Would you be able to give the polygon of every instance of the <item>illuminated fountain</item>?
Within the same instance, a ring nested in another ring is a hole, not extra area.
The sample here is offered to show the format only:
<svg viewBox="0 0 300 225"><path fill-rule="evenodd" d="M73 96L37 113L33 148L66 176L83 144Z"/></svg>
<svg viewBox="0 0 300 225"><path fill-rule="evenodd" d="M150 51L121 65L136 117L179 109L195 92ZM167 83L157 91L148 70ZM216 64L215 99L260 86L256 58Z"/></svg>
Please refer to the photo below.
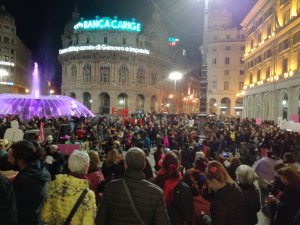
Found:
<svg viewBox="0 0 300 225"><path fill-rule="evenodd" d="M95 115L81 103L71 97L59 95L54 95L44 96L40 95L39 86L38 66L36 62L33 73L33 79L32 92L30 95L16 94L0 94L0 114L4 115L8 114L17 115L24 119L30 119L35 116L37 116L41 118L45 116L47 118L50 116L58 117L61 116L90 116L94 117Z"/></svg>

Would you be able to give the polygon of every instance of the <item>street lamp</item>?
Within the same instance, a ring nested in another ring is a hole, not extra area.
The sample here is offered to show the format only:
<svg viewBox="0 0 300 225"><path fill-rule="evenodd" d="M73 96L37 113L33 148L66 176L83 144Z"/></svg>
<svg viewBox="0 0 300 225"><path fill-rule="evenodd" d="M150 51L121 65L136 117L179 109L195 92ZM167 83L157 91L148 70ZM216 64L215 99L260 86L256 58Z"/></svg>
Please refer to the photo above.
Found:
<svg viewBox="0 0 300 225"><path fill-rule="evenodd" d="M4 69L0 69L0 73L1 81L0 79L2 85L2 77L4 76L8 76L9 75L7 71Z"/></svg>
<svg viewBox="0 0 300 225"><path fill-rule="evenodd" d="M54 90L52 88L50 91L50 95L53 95L54 94Z"/></svg>
<svg viewBox="0 0 300 225"><path fill-rule="evenodd" d="M208 0L205 0L204 13L204 23L203 28L204 26L203 35L203 42L201 47L202 55L201 75L200 76L200 101L198 119L199 117L198 127L198 131L200 140L204 140L206 137L206 129L205 127L207 123L207 41L208 21L208 11L209 13L208 4Z"/></svg>
<svg viewBox="0 0 300 225"><path fill-rule="evenodd" d="M174 113L176 113L176 81L182 79L183 75L183 74L177 71L172 72L170 73L168 79L169 77L169 79L174 81L174 92L173 96L174 106L173 105L174 109Z"/></svg>

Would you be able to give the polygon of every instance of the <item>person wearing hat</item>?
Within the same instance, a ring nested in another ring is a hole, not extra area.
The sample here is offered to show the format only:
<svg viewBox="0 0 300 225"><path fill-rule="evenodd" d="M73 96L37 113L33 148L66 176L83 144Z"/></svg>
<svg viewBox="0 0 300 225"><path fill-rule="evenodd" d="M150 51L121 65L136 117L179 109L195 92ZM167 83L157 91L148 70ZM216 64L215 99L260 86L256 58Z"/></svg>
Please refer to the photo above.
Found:
<svg viewBox="0 0 300 225"><path fill-rule="evenodd" d="M50 153L46 155L45 162L46 166L48 170L51 175L51 180L54 180L56 175L62 173L64 168L65 163L65 159L63 154L60 153L57 145L51 145L50 148Z"/></svg>
<svg viewBox="0 0 300 225"><path fill-rule="evenodd" d="M0 157L2 157L6 155L7 155L7 149L9 146L9 141L6 139L0 139Z"/></svg>
<svg viewBox="0 0 300 225"><path fill-rule="evenodd" d="M50 152L50 146L54 144L55 144L54 141L53 135L48 135L44 144L44 148L46 152L46 154L49 154Z"/></svg>

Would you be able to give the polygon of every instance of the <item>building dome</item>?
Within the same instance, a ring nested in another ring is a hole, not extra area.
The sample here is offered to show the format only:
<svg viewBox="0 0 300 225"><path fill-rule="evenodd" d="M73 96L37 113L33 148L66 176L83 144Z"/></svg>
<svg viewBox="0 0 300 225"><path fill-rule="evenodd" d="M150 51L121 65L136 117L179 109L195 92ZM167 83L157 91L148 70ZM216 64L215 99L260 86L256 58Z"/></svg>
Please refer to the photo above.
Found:
<svg viewBox="0 0 300 225"><path fill-rule="evenodd" d="M15 21L12 15L6 11L6 10L4 5L1 5L0 12L0 21L5 21L9 23L13 23L13 25L15 25Z"/></svg>

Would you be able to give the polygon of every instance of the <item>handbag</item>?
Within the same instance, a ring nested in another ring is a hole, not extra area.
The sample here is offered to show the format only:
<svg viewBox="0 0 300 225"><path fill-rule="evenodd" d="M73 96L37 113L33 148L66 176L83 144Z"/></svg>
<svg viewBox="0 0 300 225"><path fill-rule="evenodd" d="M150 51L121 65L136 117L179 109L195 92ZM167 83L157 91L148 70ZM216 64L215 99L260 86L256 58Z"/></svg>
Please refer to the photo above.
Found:
<svg viewBox="0 0 300 225"><path fill-rule="evenodd" d="M140 224L145 225L146 225L146 224L140 215L136 208L131 195L129 189L125 180L123 179L122 178L122 182L125 189L126 193L128 197L133 210L140 223Z"/></svg>
<svg viewBox="0 0 300 225"><path fill-rule="evenodd" d="M83 200L88 191L88 189L87 189L83 190L83 191L73 207L71 211L68 216L63 225L69 225L71 221L71 220L73 217L79 206Z"/></svg>

